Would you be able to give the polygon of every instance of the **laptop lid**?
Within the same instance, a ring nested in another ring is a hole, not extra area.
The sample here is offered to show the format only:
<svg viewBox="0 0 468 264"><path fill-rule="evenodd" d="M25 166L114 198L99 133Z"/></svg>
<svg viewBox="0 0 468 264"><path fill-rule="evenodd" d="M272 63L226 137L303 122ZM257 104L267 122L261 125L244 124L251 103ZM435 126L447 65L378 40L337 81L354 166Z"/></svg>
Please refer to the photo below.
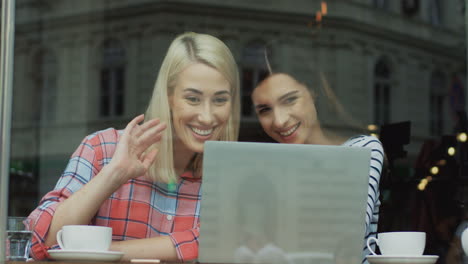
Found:
<svg viewBox="0 0 468 264"><path fill-rule="evenodd" d="M362 252L365 229L365 215L368 187L370 156L370 149L354 147L334 146L210 141L205 143L204 152L202 196L200 214L199 262L212 263L280 263L305 264L336 263L343 259L345 263L360 263L362 259Z"/></svg>

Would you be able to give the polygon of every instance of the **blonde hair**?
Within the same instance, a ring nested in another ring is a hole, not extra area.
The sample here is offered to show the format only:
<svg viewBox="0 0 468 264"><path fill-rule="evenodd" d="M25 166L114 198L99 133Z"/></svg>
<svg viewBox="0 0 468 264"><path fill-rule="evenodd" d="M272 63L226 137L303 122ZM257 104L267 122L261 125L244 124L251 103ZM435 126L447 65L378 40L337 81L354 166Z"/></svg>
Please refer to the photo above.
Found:
<svg viewBox="0 0 468 264"><path fill-rule="evenodd" d="M187 32L176 37L171 44L163 61L156 80L150 102L145 115L145 121L157 118L166 123L168 128L163 132L163 136L161 141L150 148L158 148L158 154L156 159L149 169L149 177L154 181L158 181L168 183L175 182L178 178L174 166L173 141L173 126L169 101L169 97L173 92L178 77L181 72L189 66L198 63L202 63L215 69L221 73L230 84L232 101L230 117L224 130L218 140L223 141L237 141L239 130L240 112L239 79L238 69L233 56L227 46L220 40L210 35L191 32ZM201 168L202 154L195 154L189 166L197 177L201 177Z"/></svg>

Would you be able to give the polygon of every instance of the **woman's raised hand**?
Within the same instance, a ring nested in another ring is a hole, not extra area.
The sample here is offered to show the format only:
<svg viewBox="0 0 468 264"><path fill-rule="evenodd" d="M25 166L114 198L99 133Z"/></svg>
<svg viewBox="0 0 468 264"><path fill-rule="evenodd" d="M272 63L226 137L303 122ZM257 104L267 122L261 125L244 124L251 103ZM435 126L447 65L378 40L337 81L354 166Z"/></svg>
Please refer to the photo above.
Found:
<svg viewBox="0 0 468 264"><path fill-rule="evenodd" d="M129 122L120 138L109 166L110 166L117 170L115 175L122 184L130 179L144 175L155 159L158 151L157 148L149 149L152 145L160 141L162 136L162 132L166 129L166 123L160 123L160 119L152 119L140 125L140 124L144 119L144 115L139 115Z"/></svg>

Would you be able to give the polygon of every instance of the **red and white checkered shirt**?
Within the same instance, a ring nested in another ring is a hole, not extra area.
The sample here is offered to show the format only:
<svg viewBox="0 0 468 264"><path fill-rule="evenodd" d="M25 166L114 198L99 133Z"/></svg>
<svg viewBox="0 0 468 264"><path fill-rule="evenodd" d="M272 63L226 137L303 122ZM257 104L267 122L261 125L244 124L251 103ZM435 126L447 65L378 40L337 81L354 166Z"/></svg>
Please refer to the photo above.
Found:
<svg viewBox="0 0 468 264"><path fill-rule="evenodd" d="M95 225L113 227L113 240L118 241L153 237L167 234L173 242L181 261L196 259L198 255L199 213L201 194L201 180L193 178L192 173L184 173L176 184L167 184L154 182L145 176L140 177L130 180L116 191L103 203L90 224ZM34 226L34 231L31 254L34 259L44 259L49 257L47 250L59 248L57 244L48 249L44 243L55 211L58 205L91 180L105 165L109 163L114 153L121 132L114 129L109 129L97 132L85 138L72 156L65 170L54 189L43 197L39 205L29 216L31 227Z"/></svg>

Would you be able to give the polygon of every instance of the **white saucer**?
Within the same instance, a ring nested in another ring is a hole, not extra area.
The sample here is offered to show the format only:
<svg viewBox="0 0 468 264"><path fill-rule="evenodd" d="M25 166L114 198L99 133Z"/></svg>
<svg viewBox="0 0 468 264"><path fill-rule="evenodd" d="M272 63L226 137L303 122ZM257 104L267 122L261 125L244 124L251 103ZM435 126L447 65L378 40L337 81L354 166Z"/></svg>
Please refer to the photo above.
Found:
<svg viewBox="0 0 468 264"><path fill-rule="evenodd" d="M372 255L367 255L367 260L372 264L434 264L440 256L432 255L410 256L394 256Z"/></svg>
<svg viewBox="0 0 468 264"><path fill-rule="evenodd" d="M116 261L120 260L124 253L115 251L92 251L70 250L48 250L48 252L53 259L58 260L80 260L103 261Z"/></svg>

